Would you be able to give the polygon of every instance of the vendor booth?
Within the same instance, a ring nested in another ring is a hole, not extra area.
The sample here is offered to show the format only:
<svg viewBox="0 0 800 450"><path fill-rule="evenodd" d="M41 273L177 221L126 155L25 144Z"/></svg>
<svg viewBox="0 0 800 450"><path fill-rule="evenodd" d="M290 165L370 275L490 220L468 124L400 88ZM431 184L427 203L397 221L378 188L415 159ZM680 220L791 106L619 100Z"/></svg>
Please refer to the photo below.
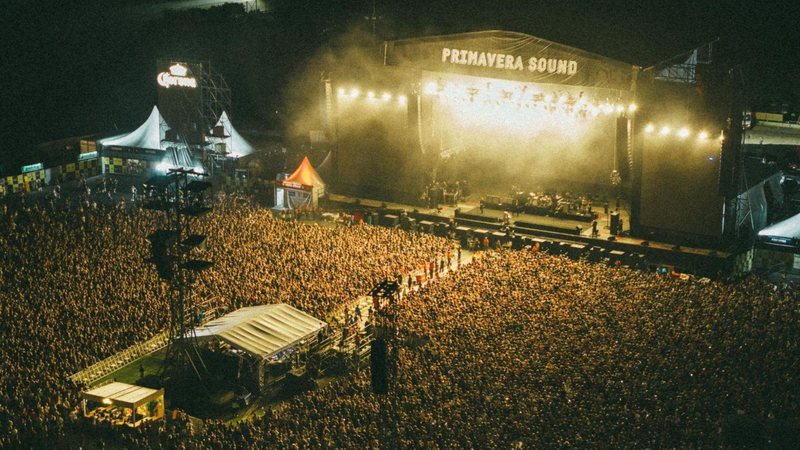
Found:
<svg viewBox="0 0 800 450"><path fill-rule="evenodd" d="M290 370L304 364L306 353L317 343L319 334L328 324L287 304L271 304L241 308L210 322L194 330L197 340L213 345L219 351L234 356L244 362L247 368L239 381L262 392L274 381Z"/></svg>
<svg viewBox="0 0 800 450"><path fill-rule="evenodd" d="M326 184L325 183L310 163L308 157L304 157L303 161L297 169L288 177L280 181L275 182L275 209L287 210L316 208L318 204L318 199L325 195Z"/></svg>
<svg viewBox="0 0 800 450"><path fill-rule="evenodd" d="M82 408L84 417L99 421L105 421L115 425L125 425L133 427L139 426L145 422L159 419L164 416L164 389L155 389L119 382L110 383L81 392Z"/></svg>

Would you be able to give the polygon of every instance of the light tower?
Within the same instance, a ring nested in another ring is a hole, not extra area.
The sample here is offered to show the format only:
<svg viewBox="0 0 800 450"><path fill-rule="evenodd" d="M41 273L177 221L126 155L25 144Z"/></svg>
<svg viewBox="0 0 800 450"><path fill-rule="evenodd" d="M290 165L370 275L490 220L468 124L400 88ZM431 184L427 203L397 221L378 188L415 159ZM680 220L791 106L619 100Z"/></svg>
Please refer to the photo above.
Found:
<svg viewBox="0 0 800 450"><path fill-rule="evenodd" d="M188 294L196 273L212 266L212 262L193 258L195 253L205 248L206 236L192 233L191 226L193 221L211 211L206 193L211 184L198 179L207 175L190 169L177 168L169 170L167 174L151 178L146 184L145 208L164 212L167 226L158 229L150 235L152 257L150 261L154 263L161 279L170 285L168 328L169 339L167 352L162 369L162 374L172 370L179 371L191 367L196 376L201 380L205 365L195 344L194 328L204 315L210 300L198 301Z"/></svg>

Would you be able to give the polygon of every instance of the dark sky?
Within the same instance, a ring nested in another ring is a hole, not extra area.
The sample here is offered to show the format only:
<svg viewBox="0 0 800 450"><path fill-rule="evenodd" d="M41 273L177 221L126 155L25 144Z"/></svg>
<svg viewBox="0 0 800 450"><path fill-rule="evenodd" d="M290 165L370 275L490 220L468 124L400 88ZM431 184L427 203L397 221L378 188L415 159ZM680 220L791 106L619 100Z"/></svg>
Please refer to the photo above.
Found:
<svg viewBox="0 0 800 450"><path fill-rule="evenodd" d="M257 122L264 119L258 106L279 97L273 94L262 100L259 92L275 92L291 73L294 65L330 37L357 23L363 25L372 8L372 0L279 0L270 3L290 7L271 22L178 22L156 19L145 23L119 16L119 9L158 0L77 0L69 2L10 0L0 11L0 38L2 107L0 129L4 158L33 142L40 142L78 134L108 131L129 126L156 101L151 78L156 56L166 52L213 59L232 81L234 96L245 115ZM797 2L711 1L672 0L668 1L575 0L524 1L446 0L376 0L379 37L402 37L493 29L523 32L640 65L649 65L719 37L715 57L731 67L740 64L755 102L781 101L797 105L800 94L800 28L796 24L800 9ZM262 68L249 60L263 58L266 53L273 59ZM246 65L249 73L235 72Z"/></svg>

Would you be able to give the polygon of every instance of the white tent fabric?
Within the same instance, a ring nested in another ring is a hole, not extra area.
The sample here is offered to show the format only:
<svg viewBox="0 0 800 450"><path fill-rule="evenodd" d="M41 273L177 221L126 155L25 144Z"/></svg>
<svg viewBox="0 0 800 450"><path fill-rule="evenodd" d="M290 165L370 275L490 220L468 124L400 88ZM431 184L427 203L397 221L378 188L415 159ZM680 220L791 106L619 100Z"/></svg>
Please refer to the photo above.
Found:
<svg viewBox="0 0 800 450"><path fill-rule="evenodd" d="M161 143L165 138L165 132L169 128L156 106L154 106L147 120L133 132L123 135L100 140L100 143L104 146L117 146L137 148L162 150Z"/></svg>
<svg viewBox="0 0 800 450"><path fill-rule="evenodd" d="M209 136L209 141L213 143L224 143L227 151L230 155L239 157L250 154L253 150L252 146L238 133L231 123L227 113L223 111L216 125L217 126L222 126L224 130L225 138Z"/></svg>
<svg viewBox="0 0 800 450"><path fill-rule="evenodd" d="M292 346L300 341L317 333L324 328L327 324L287 304L272 304L242 308L195 329L195 334L198 338L217 337L227 342L231 345L252 355L262 358L267 358L279 352Z"/></svg>
<svg viewBox="0 0 800 450"><path fill-rule="evenodd" d="M163 390L159 390L120 382L113 382L82 392L83 398L96 401L109 400L114 403L130 407L136 407L160 395L163 396Z"/></svg>

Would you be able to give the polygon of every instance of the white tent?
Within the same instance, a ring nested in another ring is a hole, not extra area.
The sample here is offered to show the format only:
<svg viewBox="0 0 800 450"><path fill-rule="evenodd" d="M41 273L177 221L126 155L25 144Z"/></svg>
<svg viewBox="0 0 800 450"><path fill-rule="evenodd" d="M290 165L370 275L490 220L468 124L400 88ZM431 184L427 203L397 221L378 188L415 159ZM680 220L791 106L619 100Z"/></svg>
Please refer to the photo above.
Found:
<svg viewBox="0 0 800 450"><path fill-rule="evenodd" d="M227 113L223 111L211 134L208 138L209 142L216 144L224 144L224 151L228 153L232 156L238 157L250 154L253 150L252 146L238 133L231 123Z"/></svg>
<svg viewBox="0 0 800 450"><path fill-rule="evenodd" d="M282 351L297 345L304 341L316 336L327 324L287 304L271 304L241 308L218 319L214 320L194 330L197 338L205 338L216 337L226 342L235 348L262 359L266 359Z"/></svg>
<svg viewBox="0 0 800 450"><path fill-rule="evenodd" d="M154 106L149 116L145 122L134 131L129 133L104 139L99 141L104 147L115 146L148 149L162 150L161 142L165 139L166 131L169 127L156 106Z"/></svg>

